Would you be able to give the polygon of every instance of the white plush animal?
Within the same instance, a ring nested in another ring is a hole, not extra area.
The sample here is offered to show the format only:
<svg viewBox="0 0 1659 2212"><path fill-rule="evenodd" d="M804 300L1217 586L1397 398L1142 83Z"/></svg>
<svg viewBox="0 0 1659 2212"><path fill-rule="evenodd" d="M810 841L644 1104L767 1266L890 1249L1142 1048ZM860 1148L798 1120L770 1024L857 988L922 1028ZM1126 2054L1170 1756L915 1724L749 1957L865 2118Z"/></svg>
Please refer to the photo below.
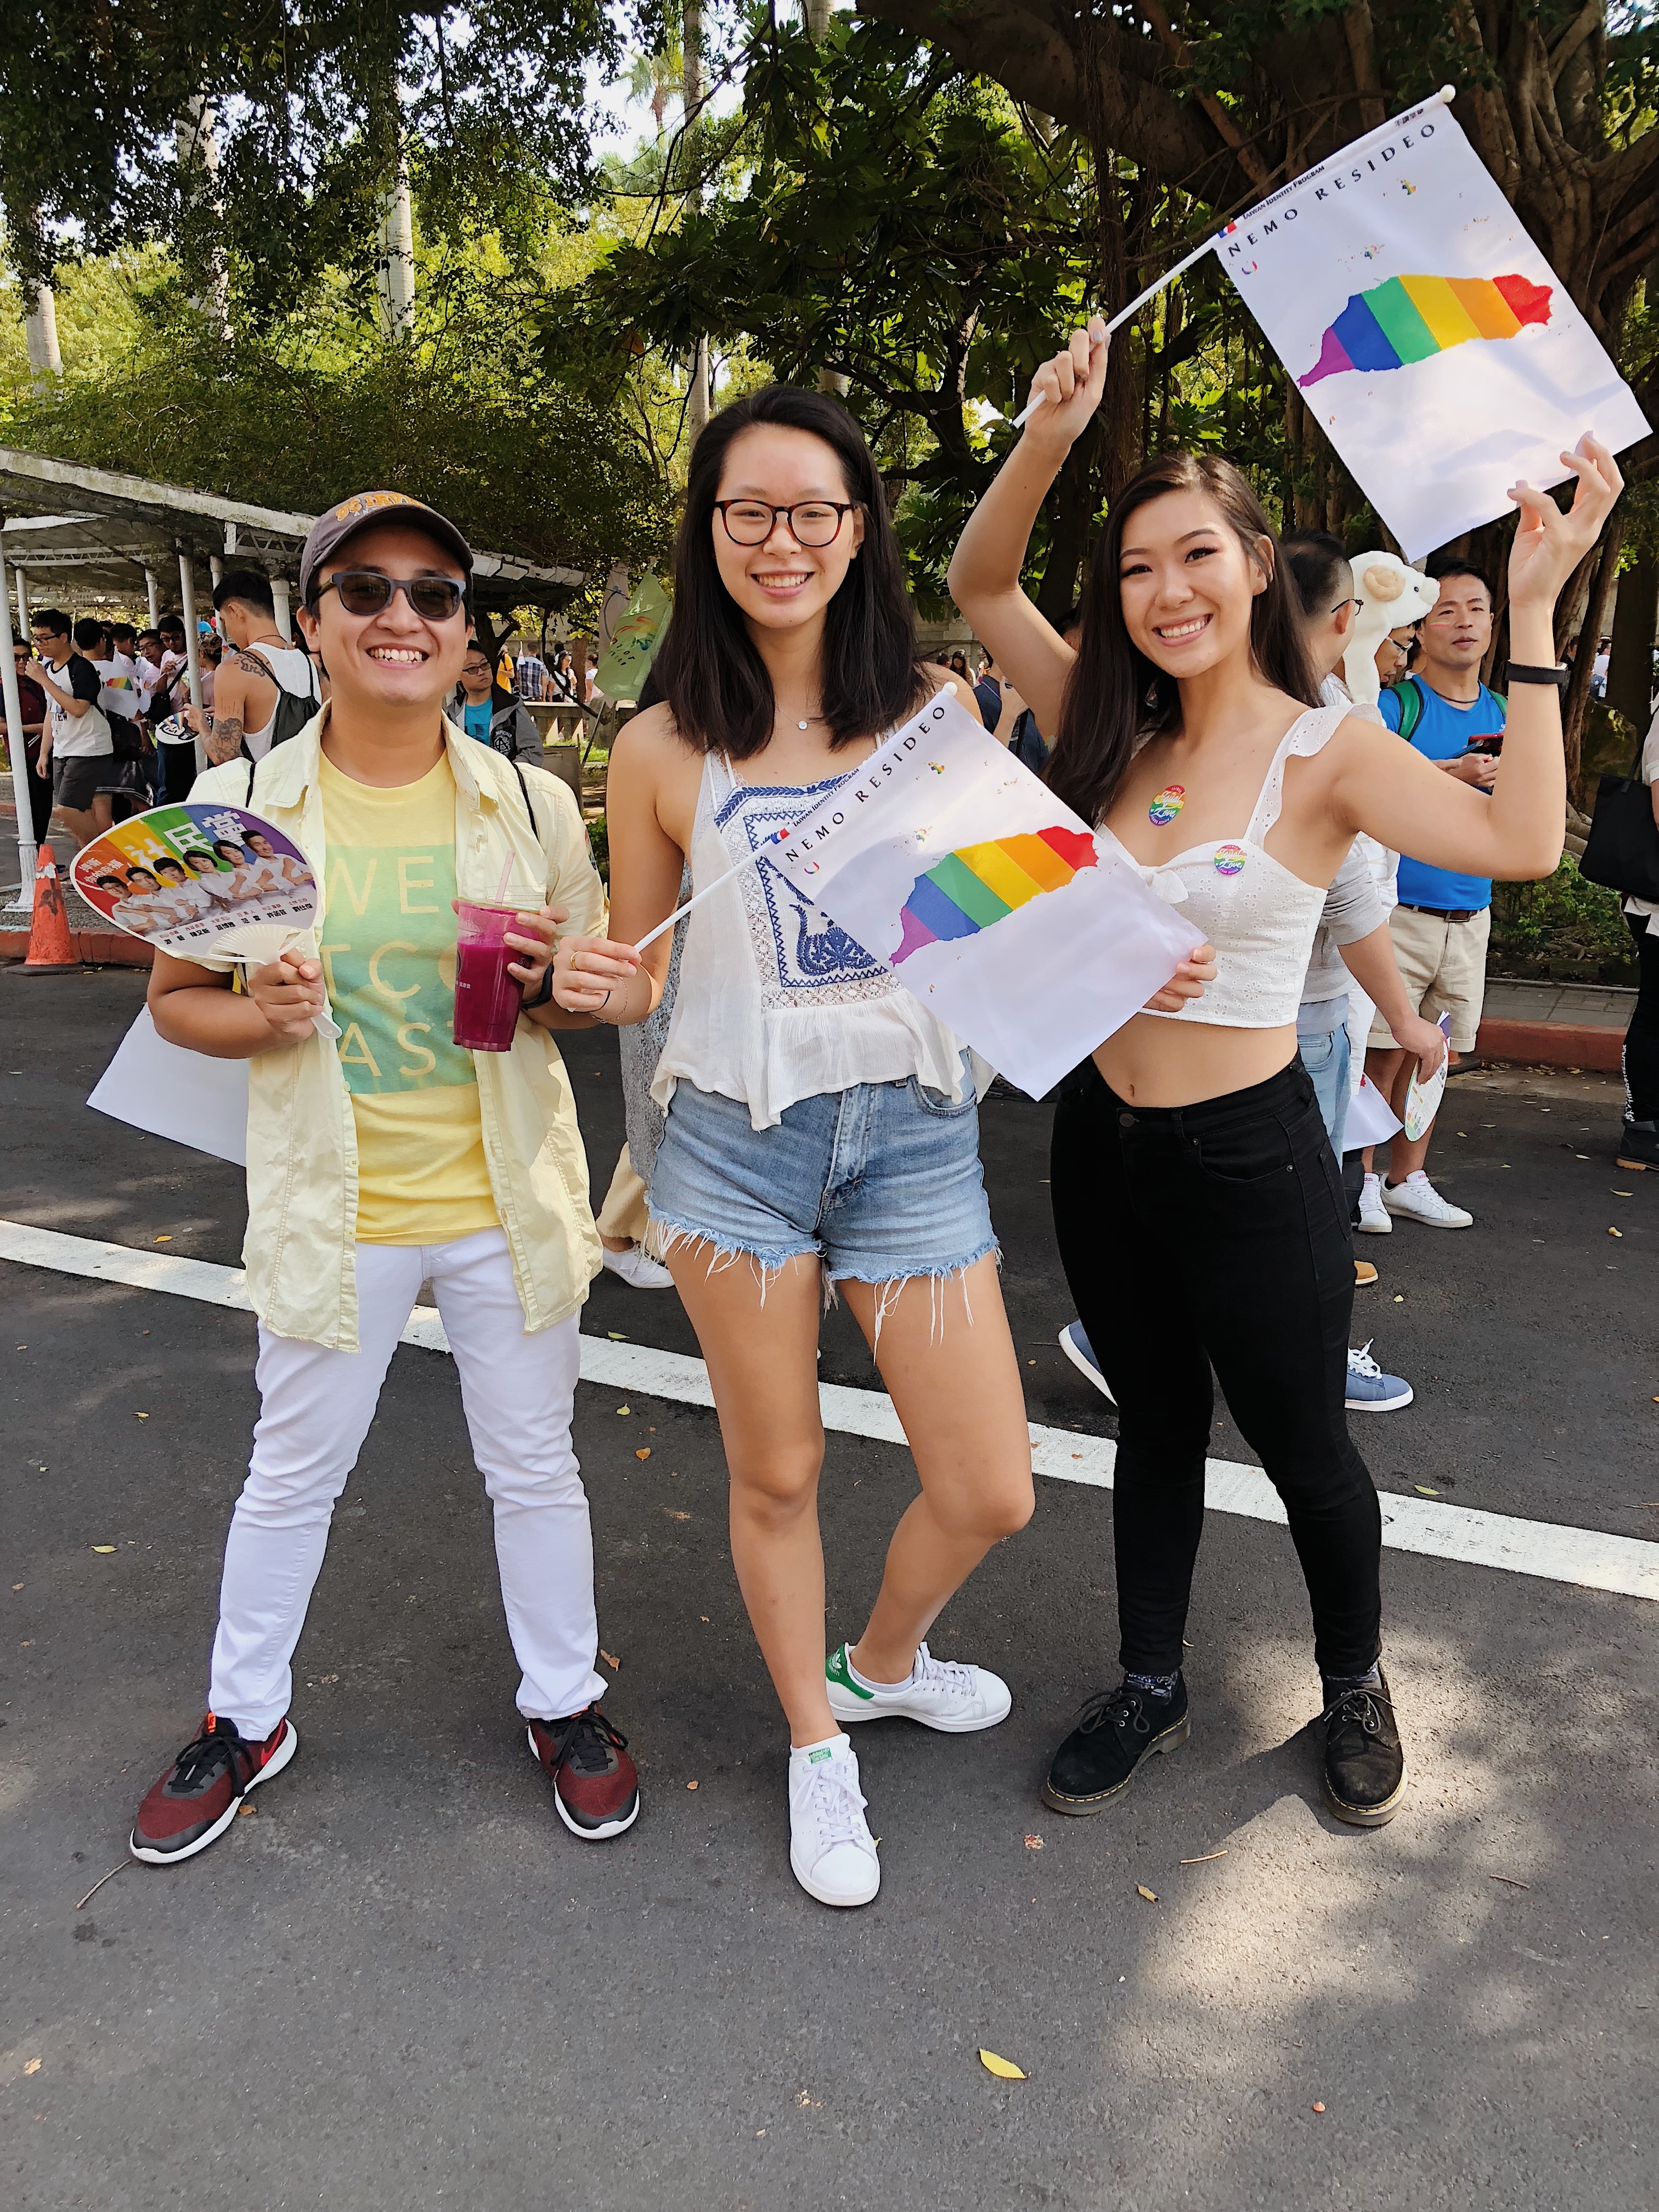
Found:
<svg viewBox="0 0 1659 2212"><path fill-rule="evenodd" d="M1435 605L1439 586L1393 554L1380 550L1356 556L1351 563L1358 608L1353 629L1342 660L1345 685L1356 703L1376 705L1381 688L1374 656L1385 636L1393 629L1419 621Z"/></svg>

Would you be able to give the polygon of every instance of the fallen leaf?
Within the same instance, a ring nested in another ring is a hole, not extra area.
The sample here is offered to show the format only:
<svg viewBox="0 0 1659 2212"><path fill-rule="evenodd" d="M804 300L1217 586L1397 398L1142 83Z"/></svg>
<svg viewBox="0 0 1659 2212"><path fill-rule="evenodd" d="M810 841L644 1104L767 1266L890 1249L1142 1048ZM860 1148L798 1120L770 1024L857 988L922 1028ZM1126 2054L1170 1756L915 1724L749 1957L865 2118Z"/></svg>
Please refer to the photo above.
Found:
<svg viewBox="0 0 1659 2212"><path fill-rule="evenodd" d="M978 2052L979 2059L987 2070L997 2078L1012 2081L1022 2081L1028 2078L1022 2069L998 2054L981 2047Z"/></svg>
<svg viewBox="0 0 1659 2212"><path fill-rule="evenodd" d="M35 2057L26 2063L23 2070L24 2075L33 2075L40 2070L42 2062L40 2057Z"/></svg>
<svg viewBox="0 0 1659 2212"><path fill-rule="evenodd" d="M1429 1497L1437 1497L1441 1494L1436 1490L1429 1486L1419 1484L1413 1486L1421 1494Z"/></svg>
<svg viewBox="0 0 1659 2212"><path fill-rule="evenodd" d="M631 1407L626 1405L621 1405L615 1410L619 1416L627 1416L631 1414Z"/></svg>
<svg viewBox="0 0 1659 2212"><path fill-rule="evenodd" d="M1041 1835L1033 1833L1025 1835L1024 1841L1025 1848L1030 1850L1040 1850L1044 1848L1044 1840Z"/></svg>
<svg viewBox="0 0 1659 2212"><path fill-rule="evenodd" d="M710 1616L700 1616L700 1621L705 1625L712 1625Z"/></svg>
<svg viewBox="0 0 1659 2212"><path fill-rule="evenodd" d="M689 1511L669 1509L663 1509L666 1516L679 1522L689 1522L692 1516Z"/></svg>
<svg viewBox="0 0 1659 2212"><path fill-rule="evenodd" d="M1622 1238L1623 1232L1616 1227L1610 1226L1607 1231L1609 1236L1617 1238Z"/></svg>
<svg viewBox="0 0 1659 2212"><path fill-rule="evenodd" d="M238 1817L246 1817L255 1815L258 1809L256 1802L245 1798L238 1807Z"/></svg>
<svg viewBox="0 0 1659 2212"><path fill-rule="evenodd" d="M107 1555L114 1553L116 1546L106 1545L95 1545L91 1547L95 1553Z"/></svg>
<svg viewBox="0 0 1659 2212"><path fill-rule="evenodd" d="M157 1243L173 1241L171 1234L157 1236L153 1241Z"/></svg>
<svg viewBox="0 0 1659 2212"><path fill-rule="evenodd" d="M1137 1885L1137 1893L1144 1899L1150 1902L1158 1902L1157 1893L1144 1885Z"/></svg>
<svg viewBox="0 0 1659 2212"><path fill-rule="evenodd" d="M643 1462L648 1459L651 1455L652 1447L638 1448L635 1455L637 1460Z"/></svg>
<svg viewBox="0 0 1659 2212"><path fill-rule="evenodd" d="M1634 1195L1632 1192L1614 1189L1611 1194L1622 1197L1630 1197ZM26 1346L19 1349L26 1349Z"/></svg>
<svg viewBox="0 0 1659 2212"><path fill-rule="evenodd" d="M621 1662L618 1657L600 1649L598 1655L613 1672L619 1671Z"/></svg>
<svg viewBox="0 0 1659 2212"><path fill-rule="evenodd" d="M625 1341L629 1340L623 1333L611 1331L607 1333L609 1340L614 1341Z"/></svg>
<svg viewBox="0 0 1659 2212"><path fill-rule="evenodd" d="M1311 2111L1316 2114L1324 2114L1326 2108L1322 2102L1316 2102L1312 2105Z"/></svg>
<svg viewBox="0 0 1659 2212"><path fill-rule="evenodd" d="M697 1780L694 1779L687 1782L685 1787L688 1791L695 1791L700 1787Z"/></svg>
<svg viewBox="0 0 1659 2212"><path fill-rule="evenodd" d="M136 1418L141 1420L147 1420L149 1417L149 1413L140 1412L136 1413Z"/></svg>
<svg viewBox="0 0 1659 2212"><path fill-rule="evenodd" d="M1393 1302L1397 1303L1403 1303L1403 1294L1395 1294Z"/></svg>

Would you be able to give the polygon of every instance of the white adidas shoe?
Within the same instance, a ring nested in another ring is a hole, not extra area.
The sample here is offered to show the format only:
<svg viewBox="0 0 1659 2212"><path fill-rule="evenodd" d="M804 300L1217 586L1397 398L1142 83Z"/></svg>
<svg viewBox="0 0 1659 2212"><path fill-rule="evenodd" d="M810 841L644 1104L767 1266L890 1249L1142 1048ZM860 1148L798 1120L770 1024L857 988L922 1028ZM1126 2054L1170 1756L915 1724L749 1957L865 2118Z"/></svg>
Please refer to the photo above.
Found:
<svg viewBox="0 0 1659 2212"><path fill-rule="evenodd" d="M642 1289L672 1288L674 1280L669 1270L646 1253L642 1246L635 1243L621 1253L602 1247L602 1265L605 1270L612 1273L633 1287Z"/></svg>
<svg viewBox="0 0 1659 2212"><path fill-rule="evenodd" d="M1396 1186L1382 1185L1382 1200L1389 1214L1410 1218L1427 1225L1448 1229L1464 1229L1473 1225L1474 1218L1471 1212L1449 1202L1436 1189L1424 1170L1419 1170L1410 1174L1403 1184Z"/></svg>
<svg viewBox="0 0 1659 2212"><path fill-rule="evenodd" d="M826 1685L831 1713L843 1724L890 1717L904 1717L945 1733L972 1732L996 1725L1008 1716L1012 1700L1007 1684L994 1674L974 1665L934 1659L925 1642L919 1646L913 1674L906 1682L890 1687L872 1688L855 1678L850 1662L850 1647L844 1643L826 1663Z"/></svg>
<svg viewBox="0 0 1659 2212"><path fill-rule="evenodd" d="M844 1734L824 1744L790 1751L788 1783L791 1825L790 1867L801 1887L817 1901L834 1907L857 1907L873 1900L881 1885L877 1845L864 1816L866 1802L860 1791L858 1760Z"/></svg>
<svg viewBox="0 0 1659 2212"><path fill-rule="evenodd" d="M1364 1176L1358 1203L1358 1230L1365 1233L1380 1234L1392 1233L1393 1220L1382 1200L1382 1179L1380 1175L1369 1173Z"/></svg>

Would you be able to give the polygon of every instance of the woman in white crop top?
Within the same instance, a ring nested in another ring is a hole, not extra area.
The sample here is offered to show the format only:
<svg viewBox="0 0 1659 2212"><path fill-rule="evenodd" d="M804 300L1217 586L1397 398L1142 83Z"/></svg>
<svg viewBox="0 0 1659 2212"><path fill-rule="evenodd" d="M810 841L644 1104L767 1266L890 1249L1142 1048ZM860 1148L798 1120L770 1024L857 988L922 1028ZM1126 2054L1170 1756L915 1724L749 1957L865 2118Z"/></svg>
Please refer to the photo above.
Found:
<svg viewBox="0 0 1659 2212"><path fill-rule="evenodd" d="M1444 868L1508 879L1549 874L1562 850L1565 780L1551 616L1558 592L1597 537L1622 482L1610 453L1587 437L1562 463L1579 481L1570 514L1523 483L1510 566L1510 703L1502 765L1490 798L1455 781L1384 731L1319 699L1269 522L1245 479L1224 459L1176 453L1151 461L1117 496L1089 580L1075 653L1019 588L1024 548L1042 499L1103 392L1107 332L1098 319L1036 376L1037 410L963 534L950 573L955 601L1056 741L1048 781L1213 944L1214 986L1167 1019L1143 1012L1102 1044L1056 1109L1051 1179L1058 1242L1080 1319L1120 1410L1114 1510L1123 1682L1090 1698L1052 1763L1044 1796L1058 1811L1092 1814L1115 1800L1149 1752L1173 1749L1188 1733L1182 1638L1202 1518L1213 1366L1236 1420L1280 1493L1310 1592L1324 1699L1316 1735L1325 1804L1346 1822L1374 1826L1393 1817L1404 1790L1404 1759L1381 1665L1380 1516L1374 1486L1346 1432L1344 1376L1353 1279L1346 1200L1295 1036L1299 989L1328 886L1358 833Z"/></svg>
<svg viewBox="0 0 1659 2212"><path fill-rule="evenodd" d="M857 1905L875 1895L879 1876L845 1723L898 1714L953 1733L994 1725L1010 1709L1007 1686L982 1668L933 1661L921 1638L991 1545L1024 1525L1032 1509L1030 1437L978 1159L976 1103L960 1042L763 857L696 905L686 921L678 996L652 1092L668 1116L648 1190L649 1246L667 1261L707 1358L730 1469L732 1555L757 1638L790 1726L791 1865L807 1892L827 1904ZM612 752L608 791L613 941L564 939L554 991L562 1006L625 1025L644 1020L658 1000L670 955L665 934L641 957L632 947L673 909L686 860L702 891L805 814L868 756L882 734L950 678L920 661L896 542L873 460L853 416L832 398L776 386L736 402L710 422L694 449L677 560L674 615L652 674L662 698L627 726ZM899 1522L869 1626L825 1664L823 1567L816 1503L823 1447L816 1368L821 1299L836 1286L869 1340L911 1443L922 1486Z"/></svg>

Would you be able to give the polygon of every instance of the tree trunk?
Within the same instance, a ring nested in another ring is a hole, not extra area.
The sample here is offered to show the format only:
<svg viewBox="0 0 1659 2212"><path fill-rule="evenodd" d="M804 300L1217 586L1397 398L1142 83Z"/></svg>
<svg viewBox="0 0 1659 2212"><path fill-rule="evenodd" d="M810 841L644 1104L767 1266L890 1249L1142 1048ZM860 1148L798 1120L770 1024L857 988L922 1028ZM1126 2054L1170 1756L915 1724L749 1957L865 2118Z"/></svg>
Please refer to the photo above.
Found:
<svg viewBox="0 0 1659 2212"><path fill-rule="evenodd" d="M1656 629L1659 627L1659 555L1649 550L1620 577L1606 703L1629 724L1638 738L1644 734L1652 714L1653 658Z"/></svg>
<svg viewBox="0 0 1659 2212"><path fill-rule="evenodd" d="M688 0L683 16L683 105L688 143L695 161L695 140L698 129L698 112L705 95L702 46L702 9L696 0ZM700 336L690 363L687 424L692 444L707 425L710 409L709 354L707 336ZM694 204L701 204L701 191L694 194Z"/></svg>
<svg viewBox="0 0 1659 2212"><path fill-rule="evenodd" d="M827 34L833 14L832 0L806 0L805 20L809 37L814 44L821 44Z"/></svg>
<svg viewBox="0 0 1659 2212"><path fill-rule="evenodd" d="M1591 673L1607 606L1615 579L1626 520L1623 508L1616 508L1605 527L1601 542L1600 555L1586 598L1584 615L1579 629L1577 649L1563 705L1564 744L1569 796L1576 802L1581 764L1583 733L1589 704Z"/></svg>
<svg viewBox="0 0 1659 2212"><path fill-rule="evenodd" d="M25 321L27 356L36 390L48 389L63 374L55 313L55 296L50 285L40 285L33 306L26 312Z"/></svg>
<svg viewBox="0 0 1659 2212"><path fill-rule="evenodd" d="M227 344L233 337L229 316L228 269L222 240L223 209L218 186L219 150L216 111L206 94L198 94L188 102L174 129L175 151L187 201L195 202L211 224L212 238L204 258L206 282L204 289L191 298L191 304L213 318Z"/></svg>

